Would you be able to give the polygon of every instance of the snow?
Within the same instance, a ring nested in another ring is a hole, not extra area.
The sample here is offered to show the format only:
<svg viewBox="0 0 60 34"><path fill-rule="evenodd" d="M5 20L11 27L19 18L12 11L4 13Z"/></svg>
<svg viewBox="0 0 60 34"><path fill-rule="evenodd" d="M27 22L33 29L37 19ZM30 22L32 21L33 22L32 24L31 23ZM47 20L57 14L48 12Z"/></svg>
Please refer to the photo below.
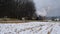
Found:
<svg viewBox="0 0 60 34"><path fill-rule="evenodd" d="M29 22L27 23L17 23L19 24L13 23L14 24L10 23L4 23L6 24L0 23L0 34L60 34L60 23L58 22Z"/></svg>

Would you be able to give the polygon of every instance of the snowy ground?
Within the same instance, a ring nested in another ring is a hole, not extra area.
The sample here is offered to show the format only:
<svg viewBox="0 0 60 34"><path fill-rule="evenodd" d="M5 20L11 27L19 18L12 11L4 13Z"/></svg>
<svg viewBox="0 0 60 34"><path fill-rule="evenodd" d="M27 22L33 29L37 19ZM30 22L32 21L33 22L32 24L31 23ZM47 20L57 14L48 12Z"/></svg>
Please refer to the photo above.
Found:
<svg viewBox="0 0 60 34"><path fill-rule="evenodd" d="M60 34L60 23L58 22L59 23L55 22L56 23L48 22L31 22L27 23L20 23L16 24L16 23L11 24L13 23L4 24L0 23L0 34Z"/></svg>

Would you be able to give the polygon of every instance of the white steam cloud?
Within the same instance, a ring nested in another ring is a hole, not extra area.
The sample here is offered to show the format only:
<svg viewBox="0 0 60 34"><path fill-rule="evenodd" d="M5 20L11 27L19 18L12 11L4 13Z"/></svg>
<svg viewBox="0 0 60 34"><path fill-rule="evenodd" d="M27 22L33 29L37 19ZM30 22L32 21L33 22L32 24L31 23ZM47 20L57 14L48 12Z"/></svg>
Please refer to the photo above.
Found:
<svg viewBox="0 0 60 34"><path fill-rule="evenodd" d="M60 16L60 0L33 0L35 4L36 9L36 13L37 15L50 16ZM48 7L49 6L51 7ZM46 9L47 8L49 9ZM47 12L49 13L46 13ZM42 15L42 13L43 13L43 14Z"/></svg>
<svg viewBox="0 0 60 34"><path fill-rule="evenodd" d="M35 12L39 18L39 14L41 16L46 16L47 14L51 8L51 7L48 6L48 7L40 9L40 11L36 10L36 12Z"/></svg>
<svg viewBox="0 0 60 34"><path fill-rule="evenodd" d="M36 10L35 14L36 13L39 18L39 14L41 16L46 16L49 11L51 8L51 6L49 5L46 6L42 4L45 4L43 2L45 1L41 0L34 0ZM38 3L37 4L37 2L38 2ZM39 6L41 7L38 7Z"/></svg>

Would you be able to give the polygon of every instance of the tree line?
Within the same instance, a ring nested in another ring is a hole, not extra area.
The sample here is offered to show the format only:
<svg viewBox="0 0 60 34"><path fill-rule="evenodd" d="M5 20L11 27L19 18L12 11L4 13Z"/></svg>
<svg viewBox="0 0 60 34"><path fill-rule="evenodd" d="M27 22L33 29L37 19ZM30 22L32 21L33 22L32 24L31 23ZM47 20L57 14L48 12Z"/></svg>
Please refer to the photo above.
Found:
<svg viewBox="0 0 60 34"><path fill-rule="evenodd" d="M29 17L27 18L31 19L35 11L36 11L33 1L23 0L0 0L0 18L2 18L6 16L8 17L6 18L14 18L21 19L23 17Z"/></svg>

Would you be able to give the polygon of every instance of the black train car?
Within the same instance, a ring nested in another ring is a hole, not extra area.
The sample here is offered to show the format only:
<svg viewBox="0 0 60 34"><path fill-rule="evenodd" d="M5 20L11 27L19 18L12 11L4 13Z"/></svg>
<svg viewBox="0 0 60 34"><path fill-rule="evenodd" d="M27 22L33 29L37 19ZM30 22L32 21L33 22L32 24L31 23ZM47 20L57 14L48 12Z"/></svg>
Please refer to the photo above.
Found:
<svg viewBox="0 0 60 34"><path fill-rule="evenodd" d="M31 19L35 11L35 7L33 1L34 0L0 0L0 18L5 18L3 17L7 16L7 18L14 18L21 19L23 17L28 17L28 19Z"/></svg>

